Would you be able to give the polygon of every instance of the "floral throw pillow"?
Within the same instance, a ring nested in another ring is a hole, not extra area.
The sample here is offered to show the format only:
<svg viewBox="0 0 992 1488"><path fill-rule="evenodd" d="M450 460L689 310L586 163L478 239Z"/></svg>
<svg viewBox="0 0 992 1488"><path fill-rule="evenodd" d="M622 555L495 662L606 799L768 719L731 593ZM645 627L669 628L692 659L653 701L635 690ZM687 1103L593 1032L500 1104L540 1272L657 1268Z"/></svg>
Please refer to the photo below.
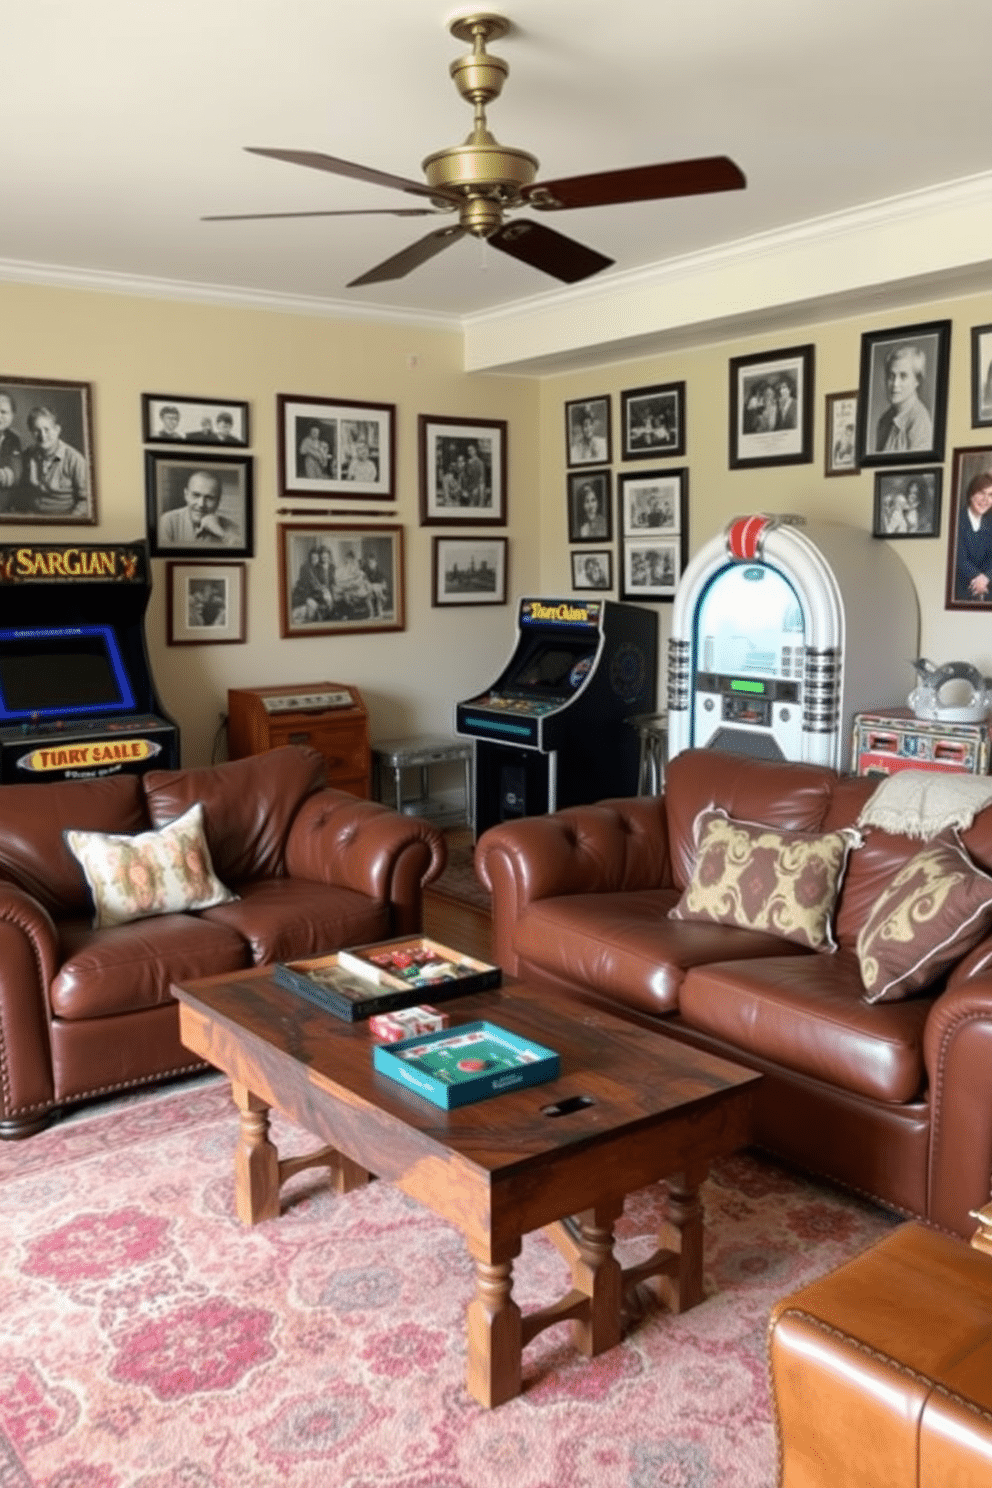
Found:
<svg viewBox="0 0 992 1488"><path fill-rule="evenodd" d="M215 875L203 828L203 806L198 803L158 831L121 835L68 829L63 833L66 844L82 868L92 894L95 909L93 928L99 929L147 917L190 910L200 910L238 898Z"/></svg>
<svg viewBox="0 0 992 1488"><path fill-rule="evenodd" d="M669 913L674 919L706 921L775 934L813 949L837 949L831 926L834 908L850 850L860 840L858 834L847 829L821 834L773 829L760 824L733 820L720 808L712 808L699 812L694 825L696 853L692 877L677 905Z"/></svg>
<svg viewBox="0 0 992 1488"><path fill-rule="evenodd" d="M876 902L856 941L866 1002L897 1001L931 984L992 931L992 879L973 863L955 832L933 839L903 866Z"/></svg>

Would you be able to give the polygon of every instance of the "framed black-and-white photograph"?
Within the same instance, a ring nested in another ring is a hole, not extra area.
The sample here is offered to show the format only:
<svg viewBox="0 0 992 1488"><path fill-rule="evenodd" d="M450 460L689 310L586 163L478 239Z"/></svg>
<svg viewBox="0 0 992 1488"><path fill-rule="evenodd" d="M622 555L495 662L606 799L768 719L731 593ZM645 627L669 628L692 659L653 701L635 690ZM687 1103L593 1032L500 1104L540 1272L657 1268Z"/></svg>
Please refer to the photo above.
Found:
<svg viewBox="0 0 992 1488"><path fill-rule="evenodd" d="M672 600L681 575L683 564L682 545L679 538L648 537L624 538L621 545L621 599L647 601L659 601Z"/></svg>
<svg viewBox="0 0 992 1488"><path fill-rule="evenodd" d="M143 438L146 443L167 444L223 445L244 448L249 447L249 406L247 402L236 400L193 398L176 395L142 393Z"/></svg>
<svg viewBox="0 0 992 1488"><path fill-rule="evenodd" d="M621 395L621 460L630 461L684 455L686 446L685 421L686 383L681 381L672 383L623 391Z"/></svg>
<svg viewBox="0 0 992 1488"><path fill-rule="evenodd" d="M418 420L420 475L420 525L504 526L507 520L507 421L421 415Z"/></svg>
<svg viewBox="0 0 992 1488"><path fill-rule="evenodd" d="M992 426L992 325L984 325L971 328L971 375L972 427Z"/></svg>
<svg viewBox="0 0 992 1488"><path fill-rule="evenodd" d="M607 464L611 459L611 400L609 395L600 395L595 397L565 402L565 434L568 466Z"/></svg>
<svg viewBox="0 0 992 1488"><path fill-rule="evenodd" d="M947 535L948 556L945 601L945 608L979 611L992 615L992 446L954 449Z"/></svg>
<svg viewBox="0 0 992 1488"><path fill-rule="evenodd" d="M836 476L855 475L859 473L856 451L857 407L857 391L826 395L824 462L825 475L829 477Z"/></svg>
<svg viewBox="0 0 992 1488"><path fill-rule="evenodd" d="M400 525L364 526L313 523L309 524L279 524L280 634L285 638L322 634L401 630L405 628L403 566L403 529Z"/></svg>
<svg viewBox="0 0 992 1488"><path fill-rule="evenodd" d="M435 607L478 605L504 605L507 600L507 538L479 535L470 537L437 536L433 540L433 570L432 603Z"/></svg>
<svg viewBox="0 0 992 1488"><path fill-rule="evenodd" d="M812 462L813 443L814 346L810 344L772 352L758 353L729 359L729 466L733 468L780 465Z"/></svg>
<svg viewBox="0 0 992 1488"><path fill-rule="evenodd" d="M947 320L862 334L858 407L857 458L861 467L940 462L944 454L951 321Z"/></svg>
<svg viewBox="0 0 992 1488"><path fill-rule="evenodd" d="M611 590L613 586L613 554L611 549L581 550L571 553L572 588L576 590Z"/></svg>
<svg viewBox="0 0 992 1488"><path fill-rule="evenodd" d="M873 535L877 537L898 538L930 538L939 536L943 471L941 466L927 469L919 468L898 471L876 470L874 481Z"/></svg>
<svg viewBox="0 0 992 1488"><path fill-rule="evenodd" d="M611 472L607 469L586 472L568 473L566 477L568 512L568 539L572 543L608 541L612 539L612 511Z"/></svg>
<svg viewBox="0 0 992 1488"><path fill-rule="evenodd" d="M210 551L223 551L227 556L248 557L254 553L253 518L253 457L245 455L193 454L181 455L148 450L146 454L146 515L150 555L156 556L195 557Z"/></svg>
<svg viewBox="0 0 992 1488"><path fill-rule="evenodd" d="M166 564L167 642L171 646L244 643L246 636L246 564L242 562L228 563L203 563L171 561Z"/></svg>
<svg viewBox="0 0 992 1488"><path fill-rule="evenodd" d="M686 524L687 512L688 472L686 467L673 470L663 469L634 473L621 473L618 478L619 531L623 537L638 536L650 531L670 535L681 535Z"/></svg>
<svg viewBox="0 0 992 1488"><path fill-rule="evenodd" d="M388 404L281 394L277 396L280 486L282 497L323 497L340 495L367 500L395 500L395 405Z"/></svg>
<svg viewBox="0 0 992 1488"><path fill-rule="evenodd" d="M92 424L92 387L90 383L2 376L0 380L0 522L34 525L94 525L97 520Z"/></svg>

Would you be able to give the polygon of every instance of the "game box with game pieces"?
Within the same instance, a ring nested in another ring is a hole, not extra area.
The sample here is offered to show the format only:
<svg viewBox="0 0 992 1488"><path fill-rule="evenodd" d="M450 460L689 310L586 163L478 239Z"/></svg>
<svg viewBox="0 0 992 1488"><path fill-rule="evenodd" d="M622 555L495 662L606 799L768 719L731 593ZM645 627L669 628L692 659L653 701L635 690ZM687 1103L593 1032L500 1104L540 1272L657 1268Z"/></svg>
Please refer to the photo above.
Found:
<svg viewBox="0 0 992 1488"><path fill-rule="evenodd" d="M373 1054L374 1068L445 1110L480 1101L507 1091L555 1080L561 1071L558 1053L490 1022L480 1021L391 1044L375 1044Z"/></svg>
<svg viewBox="0 0 992 1488"><path fill-rule="evenodd" d="M345 1021L358 1021L420 1003L426 990L432 1003L501 985L501 970L422 936L407 936L322 956L275 964L270 971L275 982Z"/></svg>

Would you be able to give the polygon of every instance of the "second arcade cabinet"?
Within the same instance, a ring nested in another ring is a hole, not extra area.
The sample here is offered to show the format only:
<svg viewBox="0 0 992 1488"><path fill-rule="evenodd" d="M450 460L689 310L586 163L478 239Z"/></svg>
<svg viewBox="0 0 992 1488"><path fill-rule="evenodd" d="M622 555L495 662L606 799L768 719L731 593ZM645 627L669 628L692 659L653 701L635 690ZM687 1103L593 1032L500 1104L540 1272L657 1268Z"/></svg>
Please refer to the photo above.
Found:
<svg viewBox="0 0 992 1488"><path fill-rule="evenodd" d="M481 694L456 706L456 732L476 739L475 822L477 835L498 822L616 796L637 794L640 738L627 719L655 710L657 681L657 616L644 608L616 602L529 598L520 600L516 646L498 679Z"/></svg>

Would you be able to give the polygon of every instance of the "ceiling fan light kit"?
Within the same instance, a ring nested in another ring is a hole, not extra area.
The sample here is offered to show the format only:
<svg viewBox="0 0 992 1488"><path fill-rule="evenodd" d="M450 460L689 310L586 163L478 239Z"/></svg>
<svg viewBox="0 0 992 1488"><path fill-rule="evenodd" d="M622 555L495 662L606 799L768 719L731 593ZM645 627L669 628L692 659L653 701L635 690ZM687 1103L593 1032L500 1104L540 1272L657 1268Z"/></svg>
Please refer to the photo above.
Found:
<svg viewBox="0 0 992 1488"><path fill-rule="evenodd" d="M428 198L431 205L420 209L368 209L370 214L392 211L396 215L458 213L458 221L432 232L349 283L349 288L401 278L467 234L487 240L491 247L567 283L575 283L609 267L614 260L538 223L526 219L506 221L508 214L529 206L543 212L653 200L743 188L747 182L738 167L725 156L707 157L538 182L539 159L527 151L500 145L488 128L485 107L500 95L510 70L506 61L486 51L487 43L508 34L509 19L490 11L459 15L448 24L451 35L472 45L472 52L452 62L449 71L461 96L474 107L473 127L464 143L430 153L422 162L425 184L313 151L247 147L256 154ZM353 211L225 215L204 220L242 220L277 216L358 215Z"/></svg>

